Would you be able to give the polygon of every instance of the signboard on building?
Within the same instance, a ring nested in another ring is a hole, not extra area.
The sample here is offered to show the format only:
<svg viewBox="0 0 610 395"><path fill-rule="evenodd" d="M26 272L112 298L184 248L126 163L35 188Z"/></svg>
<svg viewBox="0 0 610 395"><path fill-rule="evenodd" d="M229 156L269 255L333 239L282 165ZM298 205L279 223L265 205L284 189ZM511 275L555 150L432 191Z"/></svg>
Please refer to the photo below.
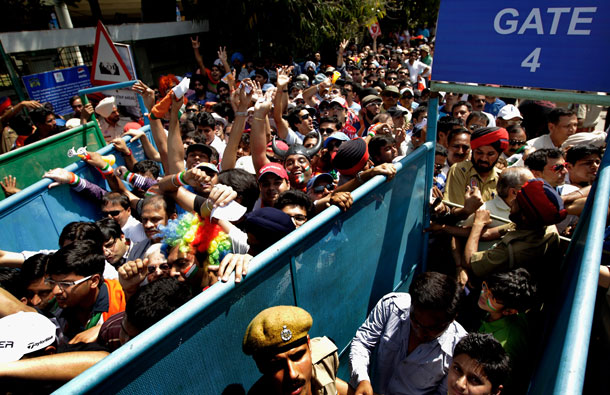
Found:
<svg viewBox="0 0 610 395"><path fill-rule="evenodd" d="M40 101L41 103L48 102L52 104L56 114L63 115L67 114L73 111L69 104L69 99L78 94L79 90L91 87L90 75L87 66L76 66L76 67L23 76L22 79L30 99Z"/></svg>
<svg viewBox="0 0 610 395"><path fill-rule="evenodd" d="M599 0L580 2L561 0L524 0L498 1L467 0L453 1L443 0L441 4L438 21L432 76L434 81L466 82L573 90L610 92L610 55L606 49L610 39L610 2Z"/></svg>

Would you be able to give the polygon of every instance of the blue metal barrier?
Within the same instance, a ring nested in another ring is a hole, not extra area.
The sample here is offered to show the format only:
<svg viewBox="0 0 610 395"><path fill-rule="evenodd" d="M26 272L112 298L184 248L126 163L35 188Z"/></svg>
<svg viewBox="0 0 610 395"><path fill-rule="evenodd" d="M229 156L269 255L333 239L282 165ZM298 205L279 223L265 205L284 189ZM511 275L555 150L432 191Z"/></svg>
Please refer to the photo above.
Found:
<svg viewBox="0 0 610 395"><path fill-rule="evenodd" d="M545 350L531 383L529 394L563 394L568 395L581 393L585 376L588 348L590 337L604 237L610 197L610 154L607 149L599 169L597 179L593 185L571 242L563 264L562 276L563 280L558 286L561 291L562 300L558 304L555 316L551 318L551 331L547 338Z"/></svg>
<svg viewBox="0 0 610 395"><path fill-rule="evenodd" d="M96 220L101 217L100 208L66 186L62 186L48 189L52 181L44 178L11 197L0 201L0 249L11 251L54 249L58 248L57 243L60 233L64 226L73 221L87 221ZM78 161L65 168L99 185L105 185L104 181L99 173L83 161ZM103 155L114 154L117 160L117 165L123 165L124 161L119 153L115 151L112 145L108 145L97 151ZM137 160L141 160L145 158L140 142L136 141L128 144ZM148 125L140 129L146 131L152 141ZM128 141L132 138L127 136L124 140Z"/></svg>
<svg viewBox="0 0 610 395"><path fill-rule="evenodd" d="M424 241L422 208L428 201L425 179L428 155L433 155L434 145L427 143L399 164L395 179L386 183L384 176L378 176L354 192L354 205L345 213L332 206L258 256L252 261L247 279L239 285L218 283L58 390L57 393L160 393L164 392L218 394L231 384L238 384L248 389L260 375L252 359L241 352L242 337L248 322L262 309L278 304L298 305L309 311L314 318L312 336L326 335L334 339L341 352L341 375L346 379L347 348L355 332L377 300L386 293L406 287L416 269L424 260L422 245Z"/></svg>

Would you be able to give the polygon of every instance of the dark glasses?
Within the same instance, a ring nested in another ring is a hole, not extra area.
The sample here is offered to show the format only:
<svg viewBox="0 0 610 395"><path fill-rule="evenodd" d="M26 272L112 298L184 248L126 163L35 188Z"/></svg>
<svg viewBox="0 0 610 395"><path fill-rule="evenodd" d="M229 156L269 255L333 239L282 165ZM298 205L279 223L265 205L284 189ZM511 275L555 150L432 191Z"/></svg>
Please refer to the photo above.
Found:
<svg viewBox="0 0 610 395"><path fill-rule="evenodd" d="M166 263L162 263L162 264L152 266L148 266L147 269L149 274L151 274L155 272L157 268L157 267L164 271L169 270L171 266L170 265Z"/></svg>
<svg viewBox="0 0 610 395"><path fill-rule="evenodd" d="M113 210L111 211L102 211L103 216L107 217L108 216L114 217L119 215L122 211L123 210Z"/></svg>
<svg viewBox="0 0 610 395"><path fill-rule="evenodd" d="M524 140L518 140L510 139L509 142L510 145L522 145L526 144L526 141Z"/></svg>
<svg viewBox="0 0 610 395"><path fill-rule="evenodd" d="M310 115L309 114L305 114L300 117L302 121L303 120L306 120L310 118Z"/></svg>
<svg viewBox="0 0 610 395"><path fill-rule="evenodd" d="M322 135L331 134L335 132L335 130L331 128L320 128L319 130Z"/></svg>
<svg viewBox="0 0 610 395"><path fill-rule="evenodd" d="M312 190L316 193L323 193L326 188L329 191L331 191L335 189L334 183L333 185L332 183L330 184L315 186Z"/></svg>
<svg viewBox="0 0 610 395"><path fill-rule="evenodd" d="M551 167L554 172L559 172L563 171L566 167L565 168L565 164L557 164Z"/></svg>

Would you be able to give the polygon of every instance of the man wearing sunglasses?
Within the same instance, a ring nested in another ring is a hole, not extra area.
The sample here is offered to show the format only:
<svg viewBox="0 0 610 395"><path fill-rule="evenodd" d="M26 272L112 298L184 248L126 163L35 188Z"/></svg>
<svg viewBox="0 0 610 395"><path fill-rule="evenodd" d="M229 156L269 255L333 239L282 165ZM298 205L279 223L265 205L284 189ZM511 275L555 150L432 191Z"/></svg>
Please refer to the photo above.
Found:
<svg viewBox="0 0 610 395"><path fill-rule="evenodd" d="M81 240L63 247L50 257L47 267L47 275L46 282L53 287L52 291L59 305L63 310L59 316L59 321L63 332L67 339L71 339L83 331L99 326L112 315L125 310L125 296L118 281L104 279L102 274L105 266L103 253L95 242L87 240Z"/></svg>
<svg viewBox="0 0 610 395"><path fill-rule="evenodd" d="M564 184L567 172L566 164L561 150L555 148L550 149L539 149L530 154L525 161L525 165L531 170L535 177L544 179L547 182L554 188Z"/></svg>
<svg viewBox="0 0 610 395"><path fill-rule="evenodd" d="M111 218L118 223L126 238L131 240L132 242L137 243L147 239L144 229L141 223L131 216L131 210L129 198L125 195L115 192L108 192L102 198L102 217Z"/></svg>

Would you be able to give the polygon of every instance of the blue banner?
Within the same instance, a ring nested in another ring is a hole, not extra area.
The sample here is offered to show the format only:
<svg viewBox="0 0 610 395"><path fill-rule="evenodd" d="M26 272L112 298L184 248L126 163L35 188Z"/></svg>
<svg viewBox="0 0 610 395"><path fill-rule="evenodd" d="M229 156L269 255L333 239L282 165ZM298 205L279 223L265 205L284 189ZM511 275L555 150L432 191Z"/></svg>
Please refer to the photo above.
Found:
<svg viewBox="0 0 610 395"><path fill-rule="evenodd" d="M460 0L444 0L441 4L438 21L432 77L434 81L466 82L572 90L610 92L610 53L606 50L610 40L610 2L599 0L582 1L548 0L539 1L523 0L502 1Z"/></svg>
<svg viewBox="0 0 610 395"><path fill-rule="evenodd" d="M30 99L40 101L41 103L48 102L52 104L56 114L63 115L67 114L73 111L69 104L69 99L73 96L77 95L79 90L86 88L91 87L89 69L85 66L77 66L75 67L35 74L22 77L22 78Z"/></svg>

